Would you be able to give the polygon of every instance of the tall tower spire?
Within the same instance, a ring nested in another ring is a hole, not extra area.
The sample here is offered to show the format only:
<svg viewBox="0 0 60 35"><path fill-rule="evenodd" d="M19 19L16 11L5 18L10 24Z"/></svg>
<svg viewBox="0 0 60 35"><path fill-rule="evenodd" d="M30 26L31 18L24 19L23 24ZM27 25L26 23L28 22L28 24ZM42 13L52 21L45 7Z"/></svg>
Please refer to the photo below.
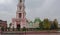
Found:
<svg viewBox="0 0 60 35"><path fill-rule="evenodd" d="M27 14L25 12L25 7L24 2L26 1L22 0L19 0L19 2L17 6L17 13L23 13L23 15ZM20 18L18 16L15 17Z"/></svg>
<svg viewBox="0 0 60 35"><path fill-rule="evenodd" d="M19 2L24 2L26 0L19 0Z"/></svg>
<svg viewBox="0 0 60 35"><path fill-rule="evenodd" d="M22 0L19 0L19 2L17 6L17 10L16 14L17 24L16 22L17 25L20 24L21 28L25 27L25 21L26 23L25 17L26 13L25 12L25 7L24 2L26 1Z"/></svg>
<svg viewBox="0 0 60 35"><path fill-rule="evenodd" d="M21 28L26 27L26 19L25 15L26 17L25 9L25 5L24 4L25 0L19 0L17 7L16 18L13 18L12 20L12 24L11 29L12 27L16 28L20 28L21 26Z"/></svg>
<svg viewBox="0 0 60 35"><path fill-rule="evenodd" d="M19 2L17 6L17 10L23 11L25 9L24 2L26 1L22 0L19 0Z"/></svg>

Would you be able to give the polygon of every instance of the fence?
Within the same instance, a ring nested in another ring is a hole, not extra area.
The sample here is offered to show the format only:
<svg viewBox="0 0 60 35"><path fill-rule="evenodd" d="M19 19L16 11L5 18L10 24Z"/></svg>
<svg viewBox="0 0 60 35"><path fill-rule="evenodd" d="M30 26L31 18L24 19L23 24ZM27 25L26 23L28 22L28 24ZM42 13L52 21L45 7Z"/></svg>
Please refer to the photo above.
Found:
<svg viewBox="0 0 60 35"><path fill-rule="evenodd" d="M26 32L22 32L18 31L20 32L16 31L7 31L3 32L0 32L0 35L60 35L60 32L38 32L34 31L30 32L32 31Z"/></svg>

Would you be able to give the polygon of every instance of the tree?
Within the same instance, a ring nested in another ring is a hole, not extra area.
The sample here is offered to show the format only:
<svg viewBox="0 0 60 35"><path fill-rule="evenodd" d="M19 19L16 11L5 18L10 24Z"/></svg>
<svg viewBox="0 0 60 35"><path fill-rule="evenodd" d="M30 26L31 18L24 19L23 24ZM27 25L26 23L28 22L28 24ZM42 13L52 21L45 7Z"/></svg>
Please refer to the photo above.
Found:
<svg viewBox="0 0 60 35"><path fill-rule="evenodd" d="M58 27L58 23L57 19L54 19L53 23L56 30Z"/></svg>
<svg viewBox="0 0 60 35"><path fill-rule="evenodd" d="M49 29L53 30L55 28L53 23L52 25L51 23L51 28Z"/></svg>
<svg viewBox="0 0 60 35"><path fill-rule="evenodd" d="M13 26L13 30L14 32L14 28Z"/></svg>
<svg viewBox="0 0 60 35"><path fill-rule="evenodd" d="M42 26L40 18L35 18L34 23L37 23L37 27L36 30L40 30L42 27L40 26Z"/></svg>
<svg viewBox="0 0 60 35"><path fill-rule="evenodd" d="M33 26L33 22L31 21L29 22L30 26Z"/></svg>
<svg viewBox="0 0 60 35"><path fill-rule="evenodd" d="M35 18L34 23L39 22L41 22L40 18Z"/></svg>
<svg viewBox="0 0 60 35"><path fill-rule="evenodd" d="M9 26L10 28L12 25L12 23L10 23Z"/></svg>
<svg viewBox="0 0 60 35"><path fill-rule="evenodd" d="M26 31L26 29L27 28L23 27L23 31Z"/></svg>
<svg viewBox="0 0 60 35"><path fill-rule="evenodd" d="M1 30L4 31L4 27L2 27Z"/></svg>
<svg viewBox="0 0 60 35"><path fill-rule="evenodd" d="M45 20L44 18L43 25L44 25L44 29L49 30L51 25L47 17Z"/></svg>
<svg viewBox="0 0 60 35"><path fill-rule="evenodd" d="M10 31L10 27L7 27L7 30Z"/></svg>
<svg viewBox="0 0 60 35"><path fill-rule="evenodd" d="M39 26L40 30L43 30L43 22L39 23Z"/></svg>

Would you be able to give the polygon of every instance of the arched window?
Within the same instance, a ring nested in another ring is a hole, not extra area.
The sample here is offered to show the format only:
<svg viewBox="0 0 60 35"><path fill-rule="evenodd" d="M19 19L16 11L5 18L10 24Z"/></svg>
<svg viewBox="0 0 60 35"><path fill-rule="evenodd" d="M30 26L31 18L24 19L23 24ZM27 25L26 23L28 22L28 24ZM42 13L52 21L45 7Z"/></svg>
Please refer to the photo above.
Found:
<svg viewBox="0 0 60 35"><path fill-rule="evenodd" d="M21 12L20 14L19 12L19 18L23 17L22 16Z"/></svg>
<svg viewBox="0 0 60 35"><path fill-rule="evenodd" d="M22 6L18 7L20 8L21 11Z"/></svg>

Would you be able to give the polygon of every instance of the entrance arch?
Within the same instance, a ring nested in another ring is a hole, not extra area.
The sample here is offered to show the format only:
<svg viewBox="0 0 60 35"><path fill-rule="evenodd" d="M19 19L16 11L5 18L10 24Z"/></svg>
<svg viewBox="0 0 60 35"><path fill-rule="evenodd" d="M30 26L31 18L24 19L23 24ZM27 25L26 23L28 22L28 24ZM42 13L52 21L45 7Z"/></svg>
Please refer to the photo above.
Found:
<svg viewBox="0 0 60 35"><path fill-rule="evenodd" d="M20 31L20 24L17 24L17 30Z"/></svg>

